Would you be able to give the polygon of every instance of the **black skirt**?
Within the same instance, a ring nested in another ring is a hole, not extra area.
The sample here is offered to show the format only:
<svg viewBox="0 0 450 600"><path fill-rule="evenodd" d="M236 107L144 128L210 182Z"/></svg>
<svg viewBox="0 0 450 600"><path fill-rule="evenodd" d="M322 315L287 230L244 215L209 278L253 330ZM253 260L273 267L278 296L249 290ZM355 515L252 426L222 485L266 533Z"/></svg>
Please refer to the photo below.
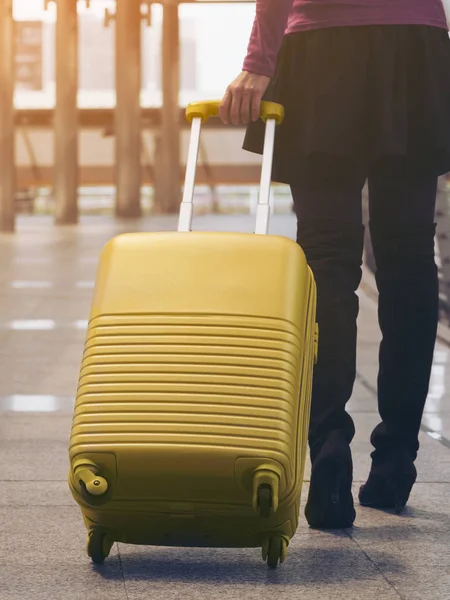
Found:
<svg viewBox="0 0 450 600"><path fill-rule="evenodd" d="M273 172L273 181L294 183L302 160L311 155L320 154L335 155L365 162L368 166L381 157L392 156L406 157L434 170L439 175L450 171L450 40L446 30L425 26L392 26L335 27L286 35L279 55L277 70L264 98L281 103L285 108L285 122L277 128ZM265 124L259 121L248 126L243 148L262 155Z"/></svg>

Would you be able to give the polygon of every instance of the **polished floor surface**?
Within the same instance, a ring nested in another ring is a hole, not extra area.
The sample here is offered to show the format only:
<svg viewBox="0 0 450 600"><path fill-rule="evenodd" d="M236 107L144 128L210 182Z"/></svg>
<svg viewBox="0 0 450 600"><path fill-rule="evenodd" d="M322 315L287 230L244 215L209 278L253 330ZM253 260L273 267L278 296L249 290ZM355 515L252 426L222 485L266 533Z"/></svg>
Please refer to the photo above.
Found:
<svg viewBox="0 0 450 600"><path fill-rule="evenodd" d="M290 548L287 562L274 572L268 572L257 550L231 550L163 549L115 545L108 561L102 568L93 568L85 553L85 532L78 507L74 503L66 487L68 436L89 307L99 252L106 241L117 233L130 230L167 230L176 227L175 218L157 218L124 224L102 217L85 218L78 227L56 228L48 218L20 218L17 234L0 236L0 600L57 600L224 599L306 599L450 600L450 382L449 349L443 341L437 344L430 392L421 438L422 448L418 462L419 480L413 492L408 511L401 516L358 507L357 525L352 532L310 532L304 519ZM369 436L378 419L375 392L379 335L371 277L366 277L360 293L361 303L358 378L350 408L358 429L353 446L355 466L355 493L368 472L370 451ZM197 217L195 229L252 231L252 222L248 217ZM292 236L296 226L290 216L275 216L271 232Z"/></svg>

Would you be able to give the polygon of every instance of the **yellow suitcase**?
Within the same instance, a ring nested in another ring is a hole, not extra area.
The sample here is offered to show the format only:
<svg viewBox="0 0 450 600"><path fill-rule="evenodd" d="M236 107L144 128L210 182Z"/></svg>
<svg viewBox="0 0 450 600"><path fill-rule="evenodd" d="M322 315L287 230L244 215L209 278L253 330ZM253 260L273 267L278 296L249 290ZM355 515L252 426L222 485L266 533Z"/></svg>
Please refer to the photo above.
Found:
<svg viewBox="0 0 450 600"><path fill-rule="evenodd" d="M190 232L196 167L202 121L218 112L218 102L190 104L186 113L192 127L184 193L177 232L120 235L108 243L102 254L93 299L79 383L70 444L70 489L82 512L88 533L88 554L97 565L106 559L114 542L157 546L234 547L261 547L269 567L274 568L286 558L288 544L297 529L307 445L313 366L317 358L316 285L301 248L291 239L268 235L269 199L275 127L284 114L281 106L263 102L261 115L267 123L256 234Z"/></svg>

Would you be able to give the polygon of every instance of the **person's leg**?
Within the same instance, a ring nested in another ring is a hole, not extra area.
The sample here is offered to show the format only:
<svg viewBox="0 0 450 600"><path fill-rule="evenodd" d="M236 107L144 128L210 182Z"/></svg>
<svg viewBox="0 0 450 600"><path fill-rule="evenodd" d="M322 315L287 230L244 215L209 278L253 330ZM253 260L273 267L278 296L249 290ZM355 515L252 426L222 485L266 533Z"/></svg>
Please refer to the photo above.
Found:
<svg viewBox="0 0 450 600"><path fill-rule="evenodd" d="M350 447L355 432L353 422L345 407L352 393L356 372L356 324L359 308L356 292L360 282L364 234L362 219L361 195L365 180L363 168L357 168L348 160L329 156L310 159L303 164L297 183L291 187L298 222L297 239L314 274L317 286L317 319L319 327L319 360L314 372L309 440L312 464L311 484L305 513L310 526L320 528L350 527L354 521L355 515L351 490L353 470Z"/></svg>
<svg viewBox="0 0 450 600"><path fill-rule="evenodd" d="M379 292L379 322L383 337L379 356L378 398L381 421L370 438L375 449L372 455L372 469L366 485L360 490L360 502L367 506L396 509L399 513L405 507L417 475L414 464L419 447L418 436L429 385L438 321L439 285L434 249L435 223L435 206L438 177L400 158L383 161L369 176L370 208L370 227L377 270L376 279Z"/></svg>

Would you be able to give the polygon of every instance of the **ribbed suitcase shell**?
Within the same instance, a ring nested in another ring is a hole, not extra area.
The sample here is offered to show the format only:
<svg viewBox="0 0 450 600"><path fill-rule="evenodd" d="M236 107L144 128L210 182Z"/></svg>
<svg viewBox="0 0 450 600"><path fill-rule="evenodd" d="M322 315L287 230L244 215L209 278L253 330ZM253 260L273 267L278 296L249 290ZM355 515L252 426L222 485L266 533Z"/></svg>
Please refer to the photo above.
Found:
<svg viewBox="0 0 450 600"><path fill-rule="evenodd" d="M87 500L72 470L68 479L75 499L80 504L88 530L101 527L111 540L134 544L221 547L260 547L275 533L289 540L297 530L301 488L305 463L316 336L315 324L316 286L302 251L296 243L283 237L248 235L242 233L175 233L128 234L117 237L107 245L101 257L84 352L70 443L71 466L82 460L93 461L109 486L105 497ZM275 513L264 519L252 509L252 480L256 467L270 465L280 472L279 506Z"/></svg>

